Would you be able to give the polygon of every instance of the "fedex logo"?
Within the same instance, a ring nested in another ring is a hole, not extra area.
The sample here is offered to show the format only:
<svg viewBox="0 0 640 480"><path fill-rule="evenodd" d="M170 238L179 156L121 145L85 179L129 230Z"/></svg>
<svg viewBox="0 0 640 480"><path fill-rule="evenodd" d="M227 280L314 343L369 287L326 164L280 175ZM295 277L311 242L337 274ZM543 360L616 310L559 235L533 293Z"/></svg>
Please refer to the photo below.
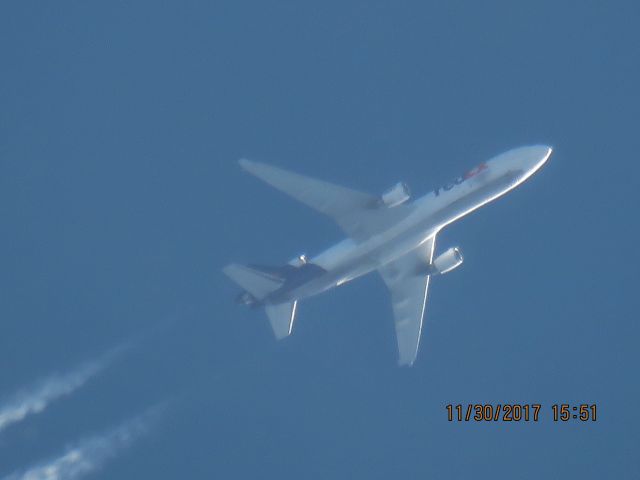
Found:
<svg viewBox="0 0 640 480"><path fill-rule="evenodd" d="M471 178L488 169L487 163L483 163L478 166L467 172L461 176L456 178L451 182L445 185L434 190L435 196L439 196L442 191L447 191L451 190L454 186L458 185Z"/></svg>

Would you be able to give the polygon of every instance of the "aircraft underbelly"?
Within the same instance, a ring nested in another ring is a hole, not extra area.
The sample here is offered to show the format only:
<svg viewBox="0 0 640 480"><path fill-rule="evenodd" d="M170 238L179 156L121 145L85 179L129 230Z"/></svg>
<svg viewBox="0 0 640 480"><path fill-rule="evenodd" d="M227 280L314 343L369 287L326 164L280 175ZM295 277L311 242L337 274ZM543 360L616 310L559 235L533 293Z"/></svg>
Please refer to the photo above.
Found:
<svg viewBox="0 0 640 480"><path fill-rule="evenodd" d="M481 206L489 200L507 191L515 178L514 173L510 172L455 197L447 199L445 203L426 204L399 224L359 244L351 244L332 259L324 274L288 292L287 297L293 300L313 296L362 276L398 258L412 250L435 234L446 225ZM325 265L320 264L324 269Z"/></svg>
<svg viewBox="0 0 640 480"><path fill-rule="evenodd" d="M291 292L291 298L299 299L316 295L334 287L341 285L366 274L405 254L426 240L435 233L428 225L423 224L414 227L403 235L388 238L375 244L369 244L365 243L353 249L351 254L321 276L312 280L306 284L300 286Z"/></svg>

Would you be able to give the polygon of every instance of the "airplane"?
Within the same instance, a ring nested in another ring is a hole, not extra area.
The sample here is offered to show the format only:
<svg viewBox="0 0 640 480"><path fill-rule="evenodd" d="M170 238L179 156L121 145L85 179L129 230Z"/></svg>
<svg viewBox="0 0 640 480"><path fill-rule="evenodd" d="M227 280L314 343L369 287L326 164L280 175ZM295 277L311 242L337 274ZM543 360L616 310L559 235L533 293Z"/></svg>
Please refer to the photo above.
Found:
<svg viewBox="0 0 640 480"><path fill-rule="evenodd" d="M431 277L448 273L463 264L463 255L458 247L450 247L434 259L435 241L438 234L444 227L503 195L524 182L544 165L552 153L552 148L543 144L515 148L484 162L448 183L413 201L407 184L399 182L381 195L372 195L297 174L259 162L242 159L238 162L244 170L286 194L333 219L348 237L312 258L301 254L282 267L230 264L222 271L244 290L237 298L237 302L253 307L264 307L276 338L283 339L292 333L298 301L319 294L376 270L390 291L394 317L399 365L412 366L416 359L420 341L428 289Z"/></svg>

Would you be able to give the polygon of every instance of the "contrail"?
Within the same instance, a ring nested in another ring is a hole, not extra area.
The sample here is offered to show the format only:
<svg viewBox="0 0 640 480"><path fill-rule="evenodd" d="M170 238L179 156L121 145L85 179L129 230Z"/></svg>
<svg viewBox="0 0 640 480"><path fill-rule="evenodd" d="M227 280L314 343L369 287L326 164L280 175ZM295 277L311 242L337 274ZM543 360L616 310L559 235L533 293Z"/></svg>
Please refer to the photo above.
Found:
<svg viewBox="0 0 640 480"><path fill-rule="evenodd" d="M0 404L0 433L11 424L21 421L30 415L39 413L46 409L51 402L61 397L71 394L83 385L91 378L109 366L129 345L127 343L114 348L97 359L82 364L72 371L62 374L54 374L38 381L14 395L9 399Z"/></svg>
<svg viewBox="0 0 640 480"><path fill-rule="evenodd" d="M167 404L160 404L133 418L101 434L89 437L72 446L68 447L62 455L37 464L23 471L18 471L7 476L2 480L71 480L78 479L101 468L106 462L128 447L141 436L147 433L155 420Z"/></svg>

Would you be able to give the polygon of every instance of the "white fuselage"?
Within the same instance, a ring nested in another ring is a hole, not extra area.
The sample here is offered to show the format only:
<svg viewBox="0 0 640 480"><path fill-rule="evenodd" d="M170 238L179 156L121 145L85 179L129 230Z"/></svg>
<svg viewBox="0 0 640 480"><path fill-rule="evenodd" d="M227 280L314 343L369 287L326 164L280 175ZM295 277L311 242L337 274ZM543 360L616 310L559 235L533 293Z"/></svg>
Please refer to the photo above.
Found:
<svg viewBox="0 0 640 480"><path fill-rule="evenodd" d="M287 296L293 300L312 296L366 274L394 260L417 247L435 235L444 227L511 190L523 182L546 162L552 151L548 146L529 146L508 151L482 164L450 183L415 200L412 204L401 207L411 209L406 217L390 228L361 242L346 238L308 261L326 270L324 274L291 290Z"/></svg>

